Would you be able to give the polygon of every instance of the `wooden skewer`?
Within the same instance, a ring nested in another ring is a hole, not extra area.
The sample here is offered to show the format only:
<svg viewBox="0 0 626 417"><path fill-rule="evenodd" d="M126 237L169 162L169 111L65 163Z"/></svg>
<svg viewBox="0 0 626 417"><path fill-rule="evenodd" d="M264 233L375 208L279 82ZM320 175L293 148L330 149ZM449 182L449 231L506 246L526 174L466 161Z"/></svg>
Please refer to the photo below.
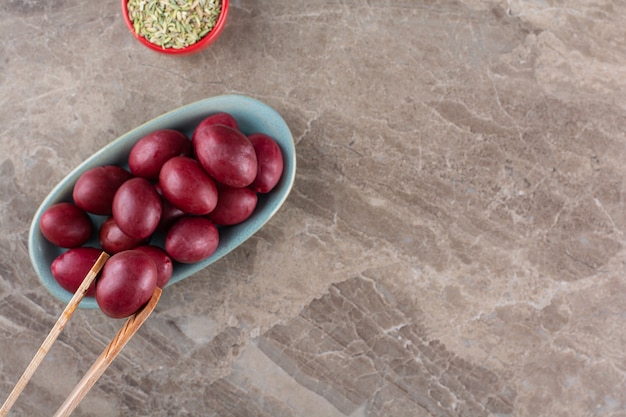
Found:
<svg viewBox="0 0 626 417"><path fill-rule="evenodd" d="M0 417L6 416L25 387L62 331L100 271L110 256L106 252L102 252L61 314L53 327L13 389L0 409Z"/></svg>
<svg viewBox="0 0 626 417"><path fill-rule="evenodd" d="M54 415L54 417L68 417L73 411L116 357L153 311L161 295L162 291L158 286L154 291L152 297L145 306L127 320L125 324L118 332L77 385Z"/></svg>

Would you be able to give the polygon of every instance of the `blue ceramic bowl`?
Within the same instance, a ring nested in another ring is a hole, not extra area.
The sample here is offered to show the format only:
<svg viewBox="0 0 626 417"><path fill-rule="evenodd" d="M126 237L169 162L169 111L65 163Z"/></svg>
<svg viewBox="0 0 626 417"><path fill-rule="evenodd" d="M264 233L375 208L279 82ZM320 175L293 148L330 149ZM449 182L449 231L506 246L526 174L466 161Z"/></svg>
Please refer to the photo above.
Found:
<svg viewBox="0 0 626 417"><path fill-rule="evenodd" d="M40 231L39 224L43 212L52 205L64 201L72 201L72 192L74 185L81 174L94 167L105 165L117 165L128 168L127 159L130 150L137 141L147 134L155 130L168 128L182 131L190 137L196 125L208 115L219 112L229 112L237 121L242 132L248 134L258 132L268 134L277 141L282 151L284 160L284 171L280 182L269 194L259 195L258 205L253 215L246 221L238 225L221 228L219 246L212 256L205 260L194 264L176 264L168 287L190 276L228 254L265 225L285 201L292 187L295 178L296 164L295 146L291 132L283 118L272 108L257 100L242 95L226 95L206 99L184 106L160 116L136 128L113 141L93 155L67 175L50 193L44 200L36 212L31 224L29 235L29 254L35 270L44 286L60 301L66 303L70 300L73 294L61 288L51 274L50 267L53 260L66 250L47 242ZM98 308L95 298L84 298L79 305L80 308ZM104 220L104 216L91 216L98 227ZM97 245L97 236L86 245Z"/></svg>

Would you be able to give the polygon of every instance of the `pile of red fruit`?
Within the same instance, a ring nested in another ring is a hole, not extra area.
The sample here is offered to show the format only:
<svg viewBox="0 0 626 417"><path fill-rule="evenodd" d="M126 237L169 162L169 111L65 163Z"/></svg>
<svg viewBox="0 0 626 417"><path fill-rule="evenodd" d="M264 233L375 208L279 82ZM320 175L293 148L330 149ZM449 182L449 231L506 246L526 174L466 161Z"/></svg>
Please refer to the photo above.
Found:
<svg viewBox="0 0 626 417"><path fill-rule="evenodd" d="M259 193L268 193L276 186L283 172L283 157L278 143L271 137L262 133L255 133L247 136L239 130L237 122L229 113L212 114L197 125L190 139L180 131L168 129L157 130L140 139L128 154L128 169L115 165L105 165L88 170L80 176L73 188L73 201L57 203L43 213L40 223L41 233L52 243L67 250L54 260L51 266L52 274L62 288L74 293L102 251L112 255L86 296L94 296L101 310L110 317L121 318L131 315L147 302L156 286L163 288L171 277L176 263L195 263L211 256L219 244L219 228L241 223L250 217L256 207ZM85 246L96 231L99 245ZM157 232L165 238L160 246L152 241ZM94 216L105 216L99 227L95 227Z"/></svg>

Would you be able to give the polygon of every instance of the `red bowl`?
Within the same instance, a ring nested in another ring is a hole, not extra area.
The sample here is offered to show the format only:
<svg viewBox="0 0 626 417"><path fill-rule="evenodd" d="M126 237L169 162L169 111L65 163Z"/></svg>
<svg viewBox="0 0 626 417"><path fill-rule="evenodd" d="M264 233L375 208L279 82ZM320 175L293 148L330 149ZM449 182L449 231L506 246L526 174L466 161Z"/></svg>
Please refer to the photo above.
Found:
<svg viewBox="0 0 626 417"><path fill-rule="evenodd" d="M164 48L149 41L135 32L134 28L129 16L127 6L128 0L121 0L122 12L127 27L136 39L145 46L155 51L166 54L173 55L187 55L197 53L211 45L220 35L226 23L228 12L229 0L222 0L221 11L216 23L211 31L197 42L184 48L177 49L173 48Z"/></svg>

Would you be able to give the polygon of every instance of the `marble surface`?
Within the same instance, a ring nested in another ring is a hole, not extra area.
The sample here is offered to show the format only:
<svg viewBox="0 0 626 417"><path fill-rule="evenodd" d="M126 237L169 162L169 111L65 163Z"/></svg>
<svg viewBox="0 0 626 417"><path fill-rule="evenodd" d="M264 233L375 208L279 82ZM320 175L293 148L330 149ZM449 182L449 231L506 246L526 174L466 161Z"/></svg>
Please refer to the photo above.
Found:
<svg viewBox="0 0 626 417"><path fill-rule="evenodd" d="M626 2L614 0L475 0L231 1L230 18L220 40L199 56L172 58L147 50L132 38L123 24L118 1L40 0L4 0L0 5L0 365L0 398L7 396L63 308L39 283L28 258L27 235L34 211L53 186L87 156L134 127L174 108L211 96L234 93L255 97L278 109L293 131L299 160L295 186L283 209L254 238L218 263L165 291L156 311L75 411L75 416L568 416L626 416ZM94 311L77 311L9 415L35 417L52 415L123 322Z"/></svg>

